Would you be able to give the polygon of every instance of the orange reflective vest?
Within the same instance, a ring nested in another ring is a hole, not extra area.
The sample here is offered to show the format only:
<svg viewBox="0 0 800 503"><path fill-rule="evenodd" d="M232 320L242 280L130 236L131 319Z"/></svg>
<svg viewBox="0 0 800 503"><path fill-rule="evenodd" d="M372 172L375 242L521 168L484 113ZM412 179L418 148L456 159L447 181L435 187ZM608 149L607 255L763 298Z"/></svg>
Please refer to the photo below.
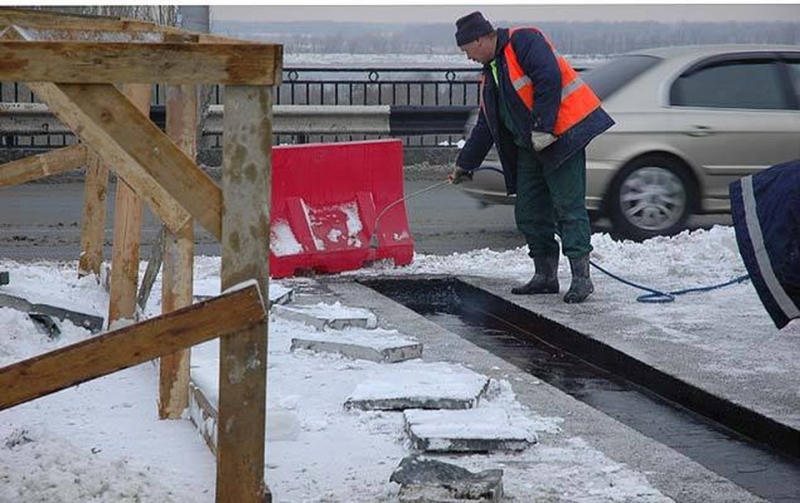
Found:
<svg viewBox="0 0 800 503"><path fill-rule="evenodd" d="M600 100L567 61L564 57L560 55L550 41L546 39L557 60L561 74L562 87L560 104L554 129L554 135L559 136L581 121L601 105ZM526 29L541 33L534 28L510 28L509 33L509 42L505 45L504 52L510 80L517 94L528 110L532 111L534 104L534 84L526 74L520 65L510 39L514 32L519 29Z"/></svg>

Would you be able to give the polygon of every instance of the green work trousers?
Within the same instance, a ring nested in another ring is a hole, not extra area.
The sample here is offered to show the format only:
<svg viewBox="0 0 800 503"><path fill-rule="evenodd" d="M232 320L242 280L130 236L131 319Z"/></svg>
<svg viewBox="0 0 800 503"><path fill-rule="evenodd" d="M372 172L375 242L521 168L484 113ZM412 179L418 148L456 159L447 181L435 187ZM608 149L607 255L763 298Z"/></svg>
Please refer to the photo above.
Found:
<svg viewBox="0 0 800 503"><path fill-rule="evenodd" d="M517 226L524 236L529 248L529 256L558 256L559 246L555 238L556 232L561 236L562 250L564 255L570 258L578 258L591 252L591 230L587 211L585 205L585 152L582 148L556 169L546 174L542 165L533 151L519 147L515 211L515 218Z"/></svg>

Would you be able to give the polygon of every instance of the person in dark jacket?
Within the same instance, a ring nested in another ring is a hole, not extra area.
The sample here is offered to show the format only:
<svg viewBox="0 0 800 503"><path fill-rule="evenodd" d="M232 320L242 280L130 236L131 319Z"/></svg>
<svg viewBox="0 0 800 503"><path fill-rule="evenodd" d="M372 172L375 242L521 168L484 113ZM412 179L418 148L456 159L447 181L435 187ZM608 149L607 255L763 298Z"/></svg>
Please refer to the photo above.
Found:
<svg viewBox="0 0 800 503"><path fill-rule="evenodd" d="M457 159L455 167L449 177L454 184L470 179L472 171L478 168L493 145L497 148L508 194L516 194L515 217L517 226L524 236L534 263L534 274L530 281L511 290L515 294L559 293L558 275L559 247L555 234L560 234L562 252L569 260L572 276L571 286L562 300L568 303L581 303L594 291L589 272L589 255L592 249L590 224L585 204L585 147L595 137L613 125L613 120L601 107L600 100L544 35L537 28L495 29L477 10L457 20L456 42L469 59L483 64L479 118Z"/></svg>
<svg viewBox="0 0 800 503"><path fill-rule="evenodd" d="M800 159L774 166L736 181L730 184L731 214L739 251L759 298L778 329L783 329L792 319L800 319Z"/></svg>

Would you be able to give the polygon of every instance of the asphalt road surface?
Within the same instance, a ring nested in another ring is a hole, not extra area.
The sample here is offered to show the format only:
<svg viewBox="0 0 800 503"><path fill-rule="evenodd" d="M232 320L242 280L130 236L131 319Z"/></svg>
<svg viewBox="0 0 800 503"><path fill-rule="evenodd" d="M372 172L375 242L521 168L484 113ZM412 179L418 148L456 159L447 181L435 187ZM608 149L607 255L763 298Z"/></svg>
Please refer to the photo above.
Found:
<svg viewBox="0 0 800 503"><path fill-rule="evenodd" d="M0 257L21 261L44 260L77 260L80 249L80 229L84 183L46 183L26 184L0 189ZM415 250L420 253L444 255L483 248L501 251L522 246L524 241L515 228L512 206L490 206L485 208L453 186L446 184L408 198L405 202L410 230L415 242ZM149 249L160 228L160 222L145 208L145 221L142 233L142 259L149 257ZM198 226L196 230L196 255L220 255L220 245L203 229ZM106 238L106 257L110 257L112 237L114 186L112 182L107 199ZM405 181L405 195L413 194L438 183L434 180ZM728 216L695 218L692 222L693 227L730 222ZM602 221L595 224L595 232L604 230Z"/></svg>

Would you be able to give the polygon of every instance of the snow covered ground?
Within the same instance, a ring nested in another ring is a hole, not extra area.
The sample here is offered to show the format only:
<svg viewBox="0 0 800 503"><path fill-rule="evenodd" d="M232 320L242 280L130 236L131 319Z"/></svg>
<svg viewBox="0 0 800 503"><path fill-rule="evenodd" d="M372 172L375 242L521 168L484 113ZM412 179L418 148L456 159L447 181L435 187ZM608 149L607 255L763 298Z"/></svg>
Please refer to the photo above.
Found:
<svg viewBox="0 0 800 503"><path fill-rule="evenodd" d="M215 460L190 420L157 421L157 367L151 362L0 412L0 503L47 502L214 502ZM291 339L315 331L308 325L274 316L270 320L268 416L266 480L278 502L359 502L392 501L399 487L387 479L408 451L401 413L346 410L342 402L362 381L392 372L398 367L333 355L289 350ZM670 501L649 483L646 476L608 458L581 438L560 435L561 417L552 417L547 410L530 410L516 402L513 382L492 379L488 398L480 407L501 408L518 418L528 433L541 441L522 453L467 456L459 463L473 471L501 465L505 470L504 485L509 497L534 494L549 501L596 502L653 502ZM717 227L639 243L615 242L604 234L593 235L594 260L614 271L663 290L722 282L747 273L739 258L732 227ZM34 303L48 303L103 317L107 310L107 295L92 277L77 279L76 263L0 261L0 271L11 271L11 283L0 287L0 292L23 297ZM388 272L384 267L345 274L442 274L508 278L511 283L528 279L531 265L525 249L500 252L481 250L447 256L417 255L410 266ZM63 321L59 339L51 340L22 312L0 307L0 367L92 336L84 329ZM197 257L195 263L195 293L219 291L219 257ZM724 303L754 307L759 302L750 283L727 288ZM216 341L198 346L193 353L195 371L211 368ZM143 315L150 317L160 313L160 286L158 281ZM765 336L797 338L800 326L796 323ZM602 280L597 280L598 289L590 302L604 303ZM676 302L703 303L705 297L682 298ZM534 463L537 470L520 471L521 462ZM757 312L766 328L770 323L766 312Z"/></svg>

